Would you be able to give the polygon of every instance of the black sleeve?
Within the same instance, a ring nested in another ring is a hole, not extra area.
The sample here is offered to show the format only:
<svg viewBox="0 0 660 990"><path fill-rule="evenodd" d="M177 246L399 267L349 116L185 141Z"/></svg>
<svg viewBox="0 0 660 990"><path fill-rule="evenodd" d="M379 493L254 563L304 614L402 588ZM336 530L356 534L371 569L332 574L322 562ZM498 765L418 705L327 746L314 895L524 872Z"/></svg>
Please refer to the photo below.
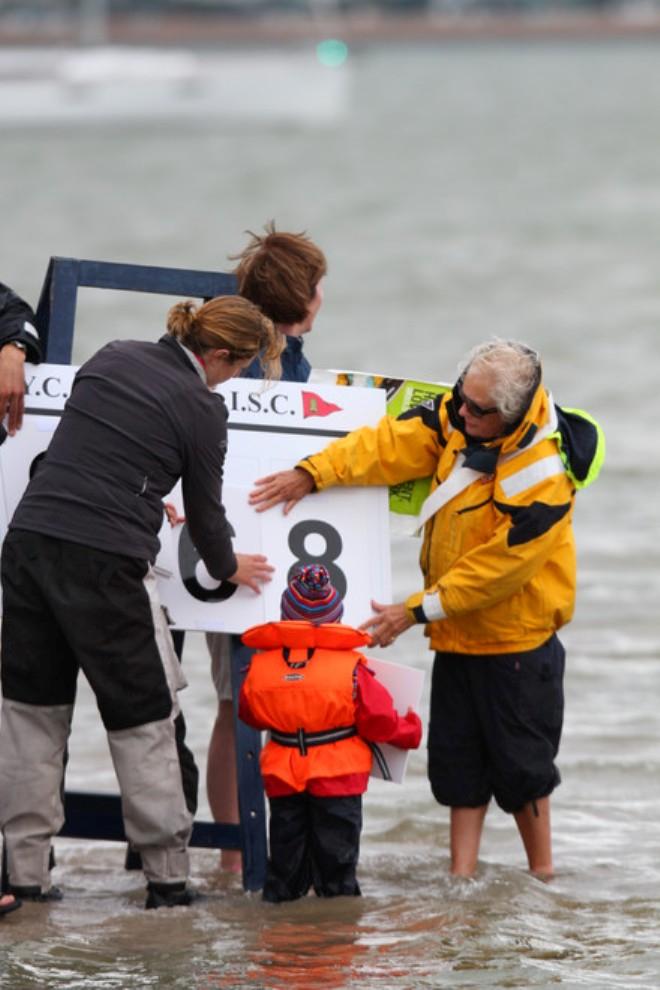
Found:
<svg viewBox="0 0 660 990"><path fill-rule="evenodd" d="M223 400L215 394L209 416L195 416L191 441L186 452L186 460L182 477L182 492L186 519L191 537L210 574L218 580L224 580L235 572L237 563L232 544L233 531L222 503L223 468L227 444L227 412Z"/></svg>
<svg viewBox="0 0 660 990"><path fill-rule="evenodd" d="M9 287L0 282L0 348L12 341L18 341L26 345L26 359L32 363L39 363L42 358L42 351L37 331L35 325L36 321L34 312L30 306Z"/></svg>

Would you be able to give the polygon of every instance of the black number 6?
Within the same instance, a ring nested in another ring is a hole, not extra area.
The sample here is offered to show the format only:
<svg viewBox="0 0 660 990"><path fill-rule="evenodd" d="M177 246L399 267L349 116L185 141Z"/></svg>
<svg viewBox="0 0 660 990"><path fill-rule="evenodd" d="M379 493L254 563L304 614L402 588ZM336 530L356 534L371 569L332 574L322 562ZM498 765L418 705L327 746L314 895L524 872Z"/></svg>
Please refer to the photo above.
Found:
<svg viewBox="0 0 660 990"><path fill-rule="evenodd" d="M191 596L203 602L217 602L226 600L232 596L237 589L237 585L227 581L221 582L218 587L209 589L202 586L196 578L196 566L201 558L199 553L193 543L189 533L187 525L184 524L181 530L178 549L178 560L180 573L184 586Z"/></svg>

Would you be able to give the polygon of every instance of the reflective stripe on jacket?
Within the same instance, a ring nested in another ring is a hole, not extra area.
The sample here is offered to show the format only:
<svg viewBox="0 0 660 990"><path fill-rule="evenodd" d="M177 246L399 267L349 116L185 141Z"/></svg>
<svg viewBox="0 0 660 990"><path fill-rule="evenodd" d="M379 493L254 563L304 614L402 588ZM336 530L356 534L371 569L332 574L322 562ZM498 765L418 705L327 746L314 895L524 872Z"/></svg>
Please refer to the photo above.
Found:
<svg viewBox="0 0 660 990"><path fill-rule="evenodd" d="M241 690L241 708L249 713L251 722L288 734L295 734L301 729L308 733L316 733L353 725L355 720L354 671L366 659L354 650L369 643L369 635L338 623L315 627L306 622L274 622L249 629L242 638L245 645L262 650L254 655ZM296 748L268 741L261 753L261 768L265 781L274 778L296 791L304 791L311 780L365 773L369 773L372 763L371 749L363 739L356 735L337 741L309 747L304 755Z"/></svg>
<svg viewBox="0 0 660 990"><path fill-rule="evenodd" d="M311 474L319 491L332 485L394 484L431 475L432 491L447 480L460 462L478 473L426 522L420 560L426 589L410 596L405 605L418 621L424 621L431 646L437 650L477 654L527 650L539 645L572 617L575 596L576 570L572 518L575 489L561 458L553 425L557 419L551 397L539 386L521 423L507 435L488 442L473 442L463 434L453 394L446 393L396 419L385 417L375 427L358 429L298 464ZM595 430L586 444L595 446Z"/></svg>

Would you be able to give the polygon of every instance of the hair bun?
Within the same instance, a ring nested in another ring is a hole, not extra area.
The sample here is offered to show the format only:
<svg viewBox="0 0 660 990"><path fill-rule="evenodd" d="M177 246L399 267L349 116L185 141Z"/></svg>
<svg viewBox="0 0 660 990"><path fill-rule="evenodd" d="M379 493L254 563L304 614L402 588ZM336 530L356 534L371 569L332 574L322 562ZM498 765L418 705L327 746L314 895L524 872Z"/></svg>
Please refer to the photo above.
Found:
<svg viewBox="0 0 660 990"><path fill-rule="evenodd" d="M174 336L182 343L186 344L194 334L196 329L197 315L198 309L194 302L190 300L186 300L175 304L169 311L167 321L167 329L170 334Z"/></svg>

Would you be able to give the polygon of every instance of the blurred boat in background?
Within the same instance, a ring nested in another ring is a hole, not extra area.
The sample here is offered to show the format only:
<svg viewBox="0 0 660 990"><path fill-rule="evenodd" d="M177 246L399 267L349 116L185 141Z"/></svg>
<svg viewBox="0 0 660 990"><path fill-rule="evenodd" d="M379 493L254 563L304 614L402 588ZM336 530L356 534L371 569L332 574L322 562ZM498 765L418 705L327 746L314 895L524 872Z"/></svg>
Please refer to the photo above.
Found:
<svg viewBox="0 0 660 990"><path fill-rule="evenodd" d="M192 120L199 118L237 121L263 121L275 125L288 124L323 127L342 117L349 103L349 66L325 64L318 56L315 47L240 51L215 51L175 48L100 46L73 48L0 48L0 126L91 124L98 121L143 122L158 119Z"/></svg>
<svg viewBox="0 0 660 990"><path fill-rule="evenodd" d="M352 72L348 52L375 44L551 40L651 39L660 37L660 0L587 0L564 6L552 0L266 0L29 0L0 0L0 127L107 122L210 119L322 127L342 119L348 110Z"/></svg>

